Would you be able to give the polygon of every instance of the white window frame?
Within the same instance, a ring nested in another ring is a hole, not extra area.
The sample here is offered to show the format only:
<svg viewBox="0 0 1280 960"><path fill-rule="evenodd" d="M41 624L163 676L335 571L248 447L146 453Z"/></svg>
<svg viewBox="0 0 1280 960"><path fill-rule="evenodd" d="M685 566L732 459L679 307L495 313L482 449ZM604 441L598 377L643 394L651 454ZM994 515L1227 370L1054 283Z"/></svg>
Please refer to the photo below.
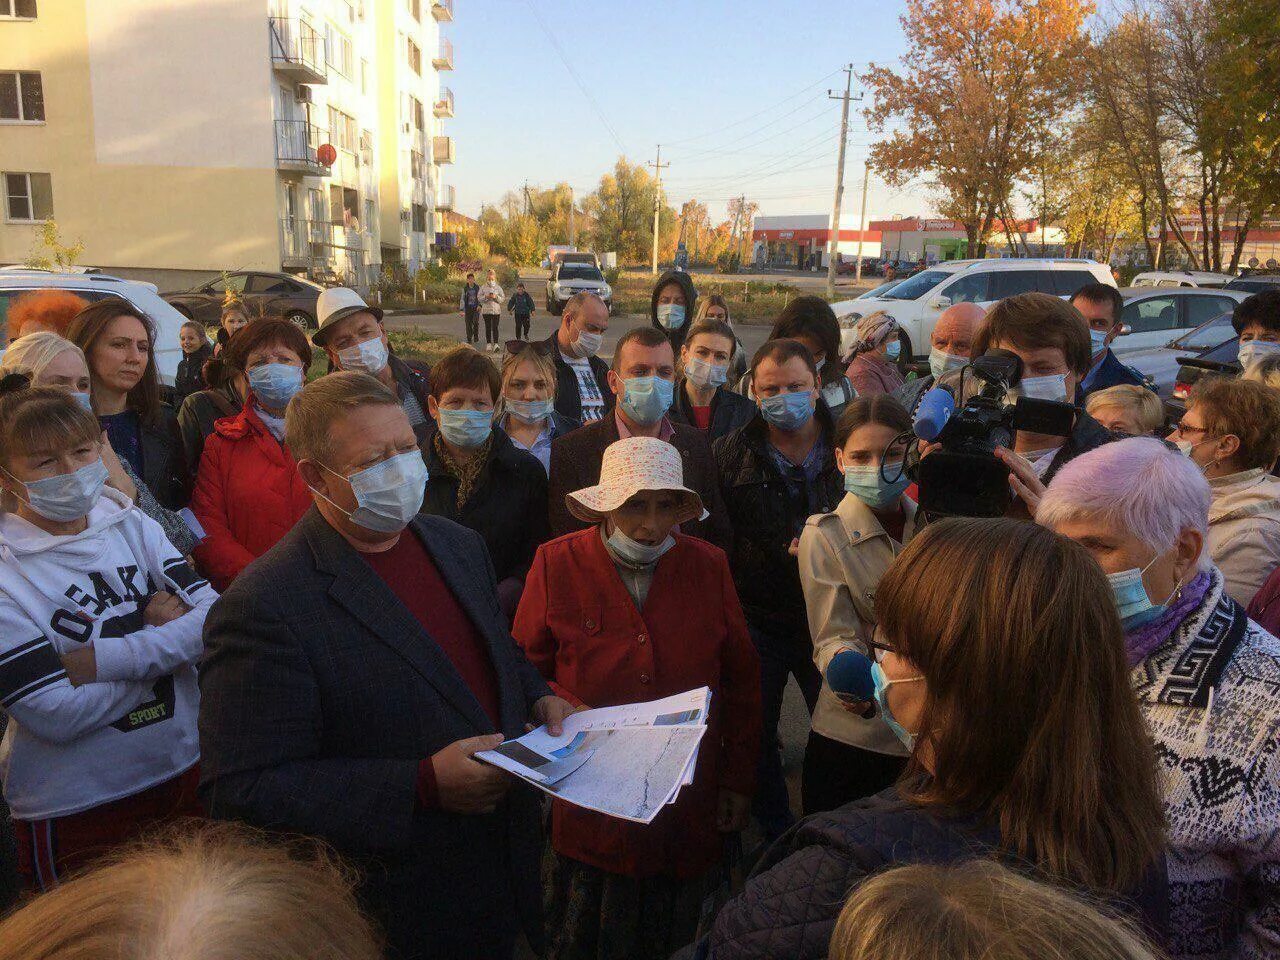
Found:
<svg viewBox="0 0 1280 960"><path fill-rule="evenodd" d="M44 106L43 76L40 70L0 70L0 75L10 74L14 76L17 96L17 105L19 114L18 118L8 118L0 117L0 125L42 125L46 124L47 110L45 108L45 116L37 119L23 117L23 103L22 74L34 74L38 77L41 90L41 105ZM1 5L7 0L0 0Z"/></svg>
<svg viewBox="0 0 1280 960"><path fill-rule="evenodd" d="M35 15L30 17L24 16L20 16L16 13L18 0L0 0L0 20L16 20L30 22L38 18L39 8L37 2Z"/></svg>
<svg viewBox="0 0 1280 960"><path fill-rule="evenodd" d="M52 207L52 185L50 176L50 207L49 216L45 218L35 218L34 195L31 184L32 172L6 171L0 171L0 186L3 190L6 222L18 224L39 224L48 222L54 218ZM10 208L9 177L18 176L25 178L26 192L27 201L32 214L31 218L18 218L13 216ZM37 171L36 175L51 176L48 174Z"/></svg>

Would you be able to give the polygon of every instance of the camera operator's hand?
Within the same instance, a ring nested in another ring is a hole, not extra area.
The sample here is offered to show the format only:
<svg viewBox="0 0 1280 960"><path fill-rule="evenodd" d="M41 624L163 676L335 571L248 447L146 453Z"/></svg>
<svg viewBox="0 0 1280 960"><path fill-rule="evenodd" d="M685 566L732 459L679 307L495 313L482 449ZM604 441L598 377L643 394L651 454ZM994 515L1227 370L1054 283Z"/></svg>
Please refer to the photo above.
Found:
<svg viewBox="0 0 1280 960"><path fill-rule="evenodd" d="M924 440L917 440L919 455L921 459L933 452L942 449L942 444L938 442L931 443Z"/></svg>
<svg viewBox="0 0 1280 960"><path fill-rule="evenodd" d="M1029 462L1018 454L1003 447L996 447L995 456L1007 465L1011 471L1009 479L1010 486L1014 493L1022 500L1030 514L1031 519L1035 518L1036 511L1046 491L1045 487Z"/></svg>

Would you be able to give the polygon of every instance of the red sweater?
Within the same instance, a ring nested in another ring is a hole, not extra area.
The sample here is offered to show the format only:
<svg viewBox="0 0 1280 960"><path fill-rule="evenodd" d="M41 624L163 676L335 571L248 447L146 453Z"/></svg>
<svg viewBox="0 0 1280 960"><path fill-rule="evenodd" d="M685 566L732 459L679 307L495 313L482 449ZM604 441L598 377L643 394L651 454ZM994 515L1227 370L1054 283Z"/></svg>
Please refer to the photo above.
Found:
<svg viewBox="0 0 1280 960"><path fill-rule="evenodd" d="M705 685L712 690L710 727L701 744L694 782L649 825L640 825L555 802L553 810L553 845L560 854L611 872L638 877L666 874L686 878L702 875L723 853L715 822L719 788L749 796L753 793L761 732L759 665L746 626L724 552L697 538L677 534L675 546L658 562L643 612L637 610L601 540L597 526L543 544L535 557L515 620L513 634L556 693L572 701L598 707L653 700Z"/></svg>
<svg viewBox="0 0 1280 960"><path fill-rule="evenodd" d="M245 566L276 544L311 506L312 497L289 450L272 436L259 419L250 400L238 415L218 420L205 443L190 506L208 536L193 551L198 564L217 590L223 592Z"/></svg>

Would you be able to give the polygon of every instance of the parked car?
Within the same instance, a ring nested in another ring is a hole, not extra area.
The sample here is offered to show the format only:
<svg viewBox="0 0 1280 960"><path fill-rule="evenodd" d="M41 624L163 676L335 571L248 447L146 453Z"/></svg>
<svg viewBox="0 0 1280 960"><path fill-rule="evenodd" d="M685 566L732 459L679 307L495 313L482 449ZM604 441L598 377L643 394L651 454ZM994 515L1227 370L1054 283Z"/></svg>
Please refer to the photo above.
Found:
<svg viewBox="0 0 1280 960"><path fill-rule="evenodd" d="M155 363L162 383L169 386L174 384L178 363L182 356L179 341L179 330L185 317L158 295L154 284L127 280L100 273L61 273L39 270L6 270L0 273L0 325L5 331L3 343L8 343L7 317L10 304L22 294L44 289L60 289L69 291L92 303L113 297L127 301L136 307L153 322L155 333Z"/></svg>
<svg viewBox="0 0 1280 960"><path fill-rule="evenodd" d="M1268 273L1255 273L1239 277L1227 284L1225 289L1242 291L1247 294L1251 294L1264 291L1280 289L1280 275Z"/></svg>
<svg viewBox="0 0 1280 960"><path fill-rule="evenodd" d="M219 323L223 303L229 290L253 309L263 310L281 315L305 329L314 329L316 325L316 301L323 287L306 279L284 273L250 272L233 272L199 285L188 291L163 293L162 297L186 317L210 326Z"/></svg>
<svg viewBox="0 0 1280 960"><path fill-rule="evenodd" d="M1161 288L1149 287L1130 287L1119 290L1125 301L1121 316L1124 333L1111 344L1117 354L1126 354L1130 351L1162 346L1183 333L1192 331L1213 318L1233 310L1237 304L1249 295L1242 291L1195 287Z"/></svg>
<svg viewBox="0 0 1280 960"><path fill-rule="evenodd" d="M1201 271L1148 271L1136 275L1132 282L1132 287L1223 287L1235 278L1230 274Z"/></svg>
<svg viewBox="0 0 1280 960"><path fill-rule="evenodd" d="M576 293L589 290L602 298L607 306L612 311L612 291L596 263L579 260L567 260L566 257L581 257L590 256L594 262L595 254L567 254L552 265L551 273L546 286L546 310L557 317L562 313L565 302Z"/></svg>
<svg viewBox="0 0 1280 960"><path fill-rule="evenodd" d="M1097 282L1115 286L1107 265L1086 259L1033 259L1007 258L946 261L921 270L879 296L853 299L833 304L833 310L844 326L875 310L883 310L893 316L900 325L904 359L927 353L930 335L940 313L956 302L974 302L984 306L1016 294L1035 291L1066 297L1088 284Z"/></svg>
<svg viewBox="0 0 1280 960"><path fill-rule="evenodd" d="M1171 397L1176 385L1181 360L1198 357L1236 338L1232 322L1232 314L1228 312L1218 316L1162 346L1125 353L1123 359L1126 364L1137 370L1155 386L1162 400Z"/></svg>
<svg viewBox="0 0 1280 960"><path fill-rule="evenodd" d="M871 289L866 291L853 299L857 300L868 299L883 296L889 290L904 282L906 278L898 278L881 284Z"/></svg>
<svg viewBox="0 0 1280 960"><path fill-rule="evenodd" d="M1180 362L1175 384L1170 396L1165 401L1165 412L1170 423L1175 424L1180 420L1186 408L1186 402L1195 384L1207 376L1238 376L1241 370L1238 360L1239 339L1234 335L1218 346L1204 352L1200 356L1184 358Z"/></svg>

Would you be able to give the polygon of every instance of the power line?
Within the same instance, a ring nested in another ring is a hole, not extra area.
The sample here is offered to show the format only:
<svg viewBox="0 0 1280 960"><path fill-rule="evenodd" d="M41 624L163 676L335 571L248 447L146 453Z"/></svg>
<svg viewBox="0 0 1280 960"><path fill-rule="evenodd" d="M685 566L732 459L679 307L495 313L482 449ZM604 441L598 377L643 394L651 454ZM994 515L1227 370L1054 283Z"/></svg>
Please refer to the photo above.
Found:
<svg viewBox="0 0 1280 960"><path fill-rule="evenodd" d="M554 34L550 31L538 12L533 0L527 0L530 11L544 34L556 52L565 68L569 73L611 136L621 152L624 156L628 151L591 92L570 63Z"/></svg>

